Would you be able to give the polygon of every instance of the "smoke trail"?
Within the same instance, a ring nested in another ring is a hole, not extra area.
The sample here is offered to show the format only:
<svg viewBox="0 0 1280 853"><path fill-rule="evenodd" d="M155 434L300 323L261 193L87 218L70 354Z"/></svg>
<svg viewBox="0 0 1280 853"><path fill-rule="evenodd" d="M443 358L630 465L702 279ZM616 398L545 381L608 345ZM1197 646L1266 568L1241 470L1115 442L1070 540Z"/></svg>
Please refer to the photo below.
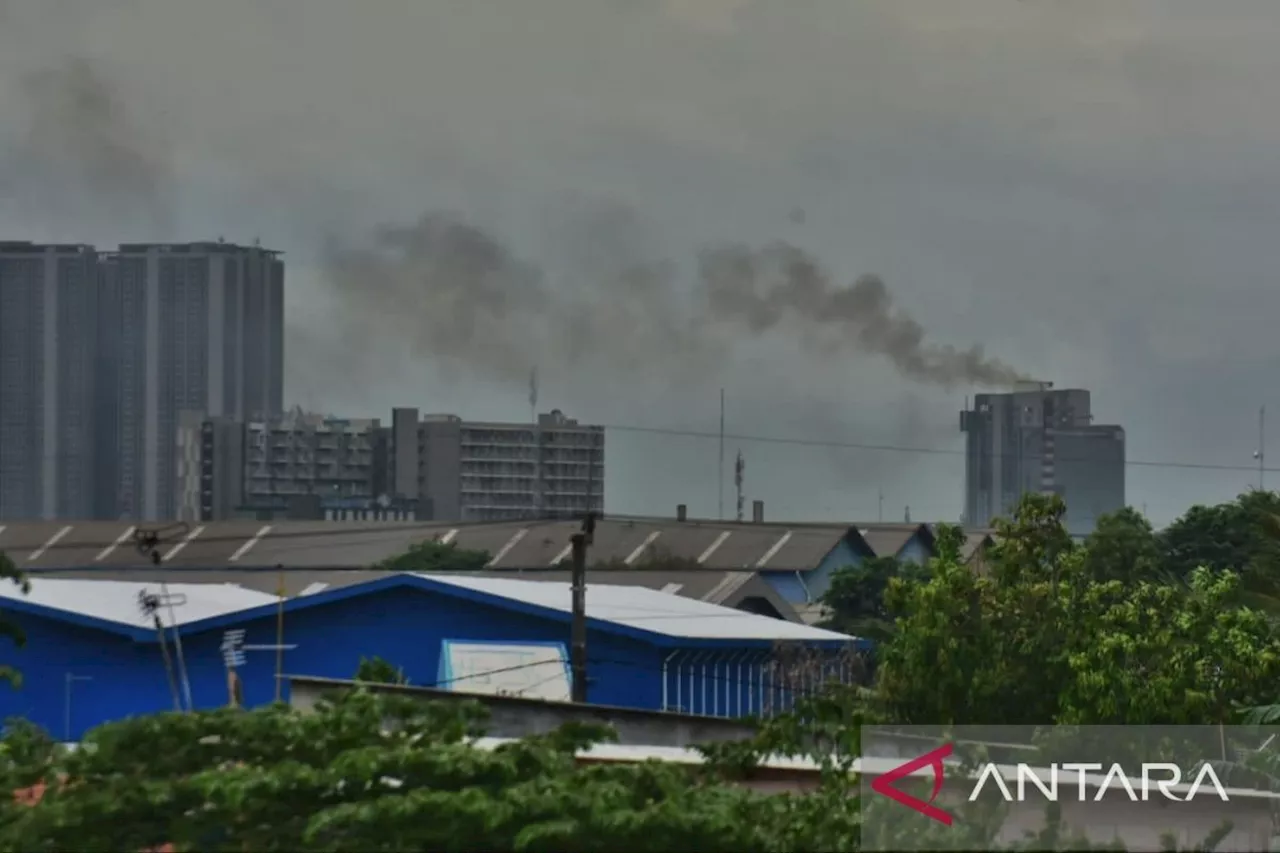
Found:
<svg viewBox="0 0 1280 853"><path fill-rule="evenodd" d="M552 285L544 268L519 257L488 232L454 215L432 212L411 225L378 227L363 245L329 244L323 258L324 281L339 304L341 322L382 338L406 343L415 355L432 358L444 370L502 380L524 380L533 364L611 377L687 382L713 368L722 358L716 340L698 335L674 295L674 269L662 262L639 262L621 252L589 252L571 260ZM607 247L609 226L598 224L591 245Z"/></svg>
<svg viewBox="0 0 1280 853"><path fill-rule="evenodd" d="M414 225L378 229L371 246L330 253L327 281L354 314L379 313L380 326L406 336L420 355L442 358L505 380L524 376L532 363L588 364L642 374L668 382L692 381L719 368L738 329L760 334L799 322L803 340L829 351L853 349L886 357L903 376L918 382L949 388L966 385L1008 387L1023 377L1015 368L984 355L980 345L965 349L930 343L921 324L895 305L882 279L865 275L848 286L836 285L813 257L795 246L780 242L759 249L733 244L710 247L699 254L696 298L690 305L680 292L678 275L670 262L645 261L629 236L635 223L626 216L599 216L586 221L568 241L578 247L573 263L583 286L550 285L542 268L516 257L496 238L476 226L443 214L428 214Z"/></svg>
<svg viewBox="0 0 1280 853"><path fill-rule="evenodd" d="M884 356L907 378L948 388L966 385L1003 387L1012 385L1024 377L1013 367L986 356L979 344L966 349L929 343L923 326L906 312L895 306L883 280L873 275L861 276L849 286L836 285L811 255L790 244L780 242L758 249L737 245L716 246L700 253L699 268L710 314L717 321L743 323L756 334L773 329L790 319L830 333L822 341L828 348L853 347L865 352Z"/></svg>
<svg viewBox="0 0 1280 853"><path fill-rule="evenodd" d="M936 386L1010 386L1022 377L1016 369L985 356L980 346L964 349L929 343L922 325L894 304L882 280L866 275L847 287L836 286L814 258L795 246L779 243L757 249L736 245L716 246L701 252L692 302L671 262L645 260L629 236L635 224L627 216L599 216L579 224L568 268L552 277L540 266L519 257L492 234L457 217L434 212L409 226L381 226L362 247L329 246L324 267L326 283L341 302L344 322L362 336L407 342L413 352L457 371L508 381L523 380L532 364L673 385L695 384L723 369L741 329L757 335L798 323L802 341L829 353L852 349L883 356L906 378Z"/></svg>
<svg viewBox="0 0 1280 853"><path fill-rule="evenodd" d="M152 237L170 229L172 168L159 123L144 121L97 66L84 57L72 57L58 64L47 66L21 77L18 88L26 121L23 141L15 167L27 171L28 196L35 203L78 211L95 208L120 220L143 218Z"/></svg>

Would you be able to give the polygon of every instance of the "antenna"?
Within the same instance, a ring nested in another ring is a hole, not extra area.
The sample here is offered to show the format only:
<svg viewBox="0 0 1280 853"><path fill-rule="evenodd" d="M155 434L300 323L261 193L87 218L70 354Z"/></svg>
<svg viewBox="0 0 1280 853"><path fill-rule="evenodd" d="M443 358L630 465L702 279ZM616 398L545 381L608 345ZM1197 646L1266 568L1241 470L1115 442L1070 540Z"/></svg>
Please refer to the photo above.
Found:
<svg viewBox="0 0 1280 853"><path fill-rule="evenodd" d="M229 698L231 706L238 707L242 705L243 698L241 681L236 670L247 663L246 652L271 651L279 653L297 648L297 644L246 644L246 629L236 629L224 632L223 641L220 647L228 679Z"/></svg>
<svg viewBox="0 0 1280 853"><path fill-rule="evenodd" d="M725 436L725 391L721 387L720 392L719 448L718 489L718 520L724 520L724 476L725 454L724 440Z"/></svg>
<svg viewBox="0 0 1280 853"><path fill-rule="evenodd" d="M143 589L138 593L138 605L142 614L152 620L156 630L163 663L174 704L175 711L182 712L182 705L178 685L168 647L164 626L159 614L161 601L159 597Z"/></svg>
<svg viewBox="0 0 1280 853"><path fill-rule="evenodd" d="M531 409L531 422L536 423L537 419L538 385L538 371L536 365L531 371L530 375L529 390L529 402Z"/></svg>
<svg viewBox="0 0 1280 853"><path fill-rule="evenodd" d="M737 494L736 501L736 520L741 523L744 519L744 497L743 490L745 466L745 461L742 453L739 449L735 463L735 485Z"/></svg>

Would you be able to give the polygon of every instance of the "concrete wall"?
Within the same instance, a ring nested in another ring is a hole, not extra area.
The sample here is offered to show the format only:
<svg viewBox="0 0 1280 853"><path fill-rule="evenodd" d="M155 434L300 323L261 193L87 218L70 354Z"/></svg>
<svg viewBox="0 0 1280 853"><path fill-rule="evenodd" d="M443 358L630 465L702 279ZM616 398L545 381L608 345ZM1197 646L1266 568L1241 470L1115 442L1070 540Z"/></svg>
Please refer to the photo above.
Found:
<svg viewBox="0 0 1280 853"><path fill-rule="evenodd" d="M743 740L751 736L753 729L747 724L730 720L608 706L589 706L504 696L471 695L436 689L377 685L371 688L383 692L404 694L427 701L478 701L490 712L489 736L517 738L550 732L569 722L611 725L616 729L621 745L636 745L686 747L702 743ZM311 710L320 699L336 690L351 687L350 681L301 677L290 677L290 704L302 710Z"/></svg>

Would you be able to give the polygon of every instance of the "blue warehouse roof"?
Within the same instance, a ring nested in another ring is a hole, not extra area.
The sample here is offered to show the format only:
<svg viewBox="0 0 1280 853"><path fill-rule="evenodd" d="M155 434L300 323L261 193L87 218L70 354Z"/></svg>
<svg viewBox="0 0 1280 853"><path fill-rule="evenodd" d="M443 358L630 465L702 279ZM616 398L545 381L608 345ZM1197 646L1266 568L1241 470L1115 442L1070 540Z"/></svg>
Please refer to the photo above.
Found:
<svg viewBox="0 0 1280 853"><path fill-rule="evenodd" d="M277 614L281 607L288 613L399 588L409 588L564 622L571 620L571 596L569 583L472 576L396 574L281 601L274 596L229 584L169 584L163 589L176 600L172 615L166 606L159 613L167 626L176 621L183 634L219 629ZM846 635L729 608L642 587L589 585L587 595L588 625L594 629L624 635L657 645L726 647L767 646L784 640L826 647L838 647L861 641ZM27 597L12 585L0 587L7 608L122 634L146 643L156 639L153 627L139 605L140 594L160 594L159 585L122 581L35 578Z"/></svg>
<svg viewBox="0 0 1280 853"><path fill-rule="evenodd" d="M586 600L588 627L664 646L761 647L788 641L827 647L840 647L864 642L847 635L759 615L641 587L588 585ZM287 613L397 588L411 588L564 622L571 621L571 590L567 583L456 575L399 574L290 599L283 604ZM278 603L274 603L189 624L188 630L207 630L276 614Z"/></svg>
<svg viewBox="0 0 1280 853"><path fill-rule="evenodd" d="M160 596L160 615L165 626L175 622L183 628L226 614L236 613L262 605L276 606L278 600L275 596L231 584L181 583L161 585L119 580L94 580L34 578L29 581L30 590L26 594L14 583L0 583L0 595L4 608L19 613L26 613L128 636L137 640L149 641L156 640L153 617L143 612L142 601L143 596Z"/></svg>

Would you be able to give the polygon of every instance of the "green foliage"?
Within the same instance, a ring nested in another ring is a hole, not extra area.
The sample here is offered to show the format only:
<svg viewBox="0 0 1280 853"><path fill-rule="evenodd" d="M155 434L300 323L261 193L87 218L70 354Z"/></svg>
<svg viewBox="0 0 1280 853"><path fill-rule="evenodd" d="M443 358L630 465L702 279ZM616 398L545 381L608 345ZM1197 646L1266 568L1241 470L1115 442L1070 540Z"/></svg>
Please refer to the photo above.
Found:
<svg viewBox="0 0 1280 853"><path fill-rule="evenodd" d="M4 552L0 551L0 582L7 581L17 585L24 595L29 592L30 586L25 575ZM19 625L0 614L0 636L8 639L18 648L24 647L26 642L25 634ZM22 682L21 674L16 668L9 665L0 665L0 681L4 681L13 687L20 687Z"/></svg>
<svg viewBox="0 0 1280 853"><path fill-rule="evenodd" d="M1105 515L1098 519L1094 532L1085 541L1084 571L1090 579L1101 582L1118 581L1126 583L1165 580L1185 574L1166 570L1160 542L1147 519L1130 507Z"/></svg>
<svg viewBox="0 0 1280 853"><path fill-rule="evenodd" d="M837 802L797 797L764 797L727 783L715 766L700 774L667 762L585 766L574 760L575 751L610 737L609 730L576 726L486 750L471 744L484 726L478 706L437 705L355 691L310 715L276 706L250 711L227 709L189 714L161 714L109 724L90 732L81 750L51 756L26 753L26 776L56 780L36 806L0 805L0 851L137 851L171 841L181 851L601 851L816 851L855 848L856 807L845 802L836 822L823 825L821 807L834 808Z"/></svg>
<svg viewBox="0 0 1280 853"><path fill-rule="evenodd" d="M354 678L358 682L400 685L405 685L409 683L402 670L379 656L370 658L362 657Z"/></svg>
<svg viewBox="0 0 1280 853"><path fill-rule="evenodd" d="M412 544L407 551L383 561L376 568L389 571L412 573L428 573L458 571L478 571L484 569L491 559L491 555L486 551L462 549L452 543L446 544L433 540Z"/></svg>
<svg viewBox="0 0 1280 853"><path fill-rule="evenodd" d="M893 632L893 622L886 610L884 597L891 579L898 577L921 577L925 570L911 562L903 563L893 557L870 557L857 564L840 568L832 572L829 587L819 601L831 614L821 627L854 636L879 642L887 639Z"/></svg>
<svg viewBox="0 0 1280 853"><path fill-rule="evenodd" d="M890 719L902 723L1035 725L1053 722L1075 724L1212 724L1232 721L1237 706L1261 704L1273 696L1280 677L1280 639L1263 613L1238 605L1239 576L1226 572L1198 568L1183 582L1145 578L1151 553L1133 516L1119 515L1083 548L1072 543L1061 523L1064 506L1057 497L1034 495L1023 501L1011 519L1000 521L998 541L988 556L989 572L981 578L953 559L935 558L927 581L891 580L886 591L886 606L897 621L896 632L880 650L876 697Z"/></svg>
<svg viewBox="0 0 1280 853"><path fill-rule="evenodd" d="M629 564L619 557L608 560L595 561L589 568L595 571L633 571L637 570L654 571L669 571L673 572L699 570L703 568L696 558L675 555L668 549L651 544L637 560ZM571 561L567 559L560 564L565 568L571 568Z"/></svg>

